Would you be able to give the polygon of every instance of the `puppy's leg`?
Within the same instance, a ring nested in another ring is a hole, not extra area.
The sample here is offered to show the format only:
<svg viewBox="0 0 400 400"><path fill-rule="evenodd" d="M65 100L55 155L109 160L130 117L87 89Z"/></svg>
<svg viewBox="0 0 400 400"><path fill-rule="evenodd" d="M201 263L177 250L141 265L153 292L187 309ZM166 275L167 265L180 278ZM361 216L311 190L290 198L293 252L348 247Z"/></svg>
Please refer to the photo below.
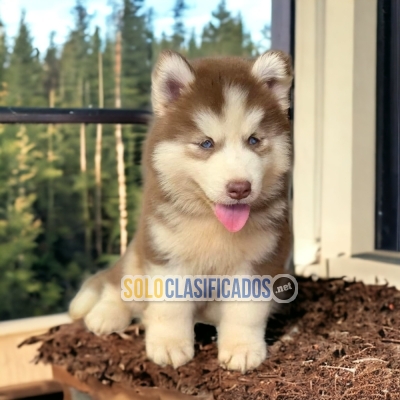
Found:
<svg viewBox="0 0 400 400"><path fill-rule="evenodd" d="M221 320L218 329L219 362L228 369L237 370L244 372L257 367L265 360L267 353L266 343L264 338L265 332L266 322L272 306L271 301L237 302L231 302L221 303Z"/></svg>
<svg viewBox="0 0 400 400"><path fill-rule="evenodd" d="M139 316L141 308L144 304L136 302L126 303L121 298L121 289L107 282L104 286L102 294L100 299L86 316L84 321L89 330L99 335L106 335L115 332L120 332L129 326L134 316Z"/></svg>
<svg viewBox="0 0 400 400"><path fill-rule="evenodd" d="M156 363L163 366L167 365L171 365L176 368L188 362L194 355L194 329L193 324L195 303L188 301L186 302L155 302L149 303L144 313L144 322L146 330L146 348L147 356Z"/></svg>
<svg viewBox="0 0 400 400"><path fill-rule="evenodd" d="M138 273L139 267L132 243L122 258L112 267L98 273L87 280L70 304L69 313L73 319L77 319L84 318L84 321L89 330L100 335L124 330L130 323L133 317L137 317L141 315L144 305L142 302L124 302L121 297L121 280L125 273Z"/></svg>
<svg viewBox="0 0 400 400"><path fill-rule="evenodd" d="M79 291L75 296L71 302L69 308L69 313L70 317L74 320L80 319L85 317L99 300L101 296L106 276L106 271L101 271L96 274L88 278L83 284Z"/></svg>

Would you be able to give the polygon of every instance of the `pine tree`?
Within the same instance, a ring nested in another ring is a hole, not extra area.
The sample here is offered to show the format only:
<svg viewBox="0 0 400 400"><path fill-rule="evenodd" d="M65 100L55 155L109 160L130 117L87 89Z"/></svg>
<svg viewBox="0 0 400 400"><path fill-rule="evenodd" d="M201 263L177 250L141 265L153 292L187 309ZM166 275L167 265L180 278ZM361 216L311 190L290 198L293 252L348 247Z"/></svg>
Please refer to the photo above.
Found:
<svg viewBox="0 0 400 400"><path fill-rule="evenodd" d="M31 35L25 20L25 11L21 16L19 28L10 59L10 64L7 75L8 89L7 104L14 106L22 106L26 107L33 106L41 106L45 105L45 100L43 94L43 87L41 83L42 75L42 70L38 50L33 47L33 43Z"/></svg>
<svg viewBox="0 0 400 400"><path fill-rule="evenodd" d="M193 29L189 40L188 47L188 56L190 59L198 57L200 54L199 49L197 45L195 30Z"/></svg>
<svg viewBox="0 0 400 400"><path fill-rule="evenodd" d="M233 39L229 35L232 22L231 13L226 9L226 0L221 0L216 10L212 12L212 20L203 28L201 49L202 55L210 55L214 56L219 55L226 55L224 49L225 41Z"/></svg>
<svg viewBox="0 0 400 400"><path fill-rule="evenodd" d="M61 100L65 106L78 107L89 106L90 96L88 92L88 71L90 67L88 59L90 44L88 29L89 29L90 17L81 2L78 0L74 8L75 25L74 29L70 32L68 39L63 48L61 59Z"/></svg>
<svg viewBox="0 0 400 400"><path fill-rule="evenodd" d="M140 108L148 106L150 97L150 82L152 54L151 34L149 30L149 22L143 6L143 0L124 0L121 24L122 54L122 68L121 85L122 107L127 108Z"/></svg>
<svg viewBox="0 0 400 400"><path fill-rule="evenodd" d="M4 99L6 95L6 85L7 87L6 80L7 80L6 73L6 65L8 58L7 44L7 40L5 31L3 23L0 20L0 104L4 105Z"/></svg>
<svg viewBox="0 0 400 400"><path fill-rule="evenodd" d="M236 17L233 17L231 13L227 8L226 4L226 0L221 0L216 10L212 12L213 19L209 24L204 27L202 36L201 55L212 55L216 56L223 55L250 56L253 52L253 45L250 36L245 33L242 18L240 14Z"/></svg>
<svg viewBox="0 0 400 400"><path fill-rule="evenodd" d="M174 22L172 29L173 31L171 39L171 49L180 52L182 52L184 48L185 37L186 35L186 30L184 24L184 13L188 8L186 4L185 0L176 0L173 10L173 14Z"/></svg>
<svg viewBox="0 0 400 400"><path fill-rule="evenodd" d="M41 222L34 217L33 205L36 199L36 188L34 182L37 171L34 161L33 153L36 146L30 140L25 127L14 126L0 132L0 264L0 320L22 317L36 312L32 297L38 295L43 287L42 283L36 279L32 268L35 260L34 251L36 247L36 239L41 229Z"/></svg>
<svg viewBox="0 0 400 400"><path fill-rule="evenodd" d="M87 105L93 107L99 107L99 89L98 64L98 59L99 55L102 51L102 42L100 28L96 26L94 33L90 38L89 43L87 59L87 65L88 67L86 80L89 84L90 91L88 94Z"/></svg>
<svg viewBox="0 0 400 400"><path fill-rule="evenodd" d="M115 106L115 91L114 74L115 56L114 41L107 37L106 41L103 56L103 64L104 86L104 106L107 108L111 108Z"/></svg>
<svg viewBox="0 0 400 400"><path fill-rule="evenodd" d="M170 49L171 47L171 43L166 33L164 32L162 32L161 37L159 40L154 40L154 59L153 61L155 62L158 56L161 51Z"/></svg>
<svg viewBox="0 0 400 400"><path fill-rule="evenodd" d="M95 161L95 183L96 187L95 194L95 222L96 244L97 255L101 256L103 252L102 233L102 189L101 191L102 183L102 170L101 166L102 162L102 151L103 129L102 124L97 124L96 129L96 138ZM104 85L103 62L103 54L99 45L98 50L98 100L99 108L104 108Z"/></svg>
<svg viewBox="0 0 400 400"><path fill-rule="evenodd" d="M47 193L46 200L43 201L43 208L47 209L46 229L45 233L47 246L49 250L53 243L55 237L54 232L55 227L54 222L54 178L60 176L60 171L54 167L55 156L54 147L54 137L56 133L56 128L54 124L49 124L47 127L47 165L43 166L41 175L44 181L47 181ZM50 44L44 60L44 86L45 94L48 100L48 106L52 108L55 106L56 100L56 95L59 86L60 70L60 64L58 56L58 51L54 42L55 32L50 33Z"/></svg>
<svg viewBox="0 0 400 400"><path fill-rule="evenodd" d="M90 211L91 200L94 187L94 181L92 172L92 160L94 160L94 127L90 125L82 128L78 125L61 125L59 129L59 148L58 155L59 165L65 176L57 182L55 200L57 235L57 260L62 260L63 265L68 265L63 274L79 275L75 270L89 271L92 267L92 232L93 226ZM94 58L93 49L96 45L96 33L90 34L90 16L82 2L78 1L73 9L75 24L69 35L61 51L61 64L59 99L62 106L67 107L89 107L93 102L96 106L98 97L94 95L92 87L97 85L96 67L91 66L91 57ZM64 249L61 255L58 249ZM82 157L76 157L79 153Z"/></svg>
<svg viewBox="0 0 400 400"><path fill-rule="evenodd" d="M249 57L253 55L255 51L255 47L251 39L250 34L245 31L243 20L241 13L235 18L234 23L234 37L237 38L237 42L232 42L233 45L230 50L231 54L245 57Z"/></svg>
<svg viewBox="0 0 400 400"><path fill-rule="evenodd" d="M50 43L44 61L44 86L45 94L48 100L48 107L54 107L56 102L56 92L58 91L60 78L60 61L58 57L58 50L54 42L55 32L50 33Z"/></svg>

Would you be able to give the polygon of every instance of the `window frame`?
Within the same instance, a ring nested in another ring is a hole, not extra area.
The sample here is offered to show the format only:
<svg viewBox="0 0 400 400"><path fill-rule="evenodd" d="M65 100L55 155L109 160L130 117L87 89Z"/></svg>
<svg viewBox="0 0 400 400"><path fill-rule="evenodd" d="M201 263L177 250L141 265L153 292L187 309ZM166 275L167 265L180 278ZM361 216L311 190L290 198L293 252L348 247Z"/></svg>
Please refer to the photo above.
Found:
<svg viewBox="0 0 400 400"><path fill-rule="evenodd" d="M387 282L400 287L400 269L397 264L390 262L393 257L366 259L365 254L383 255L375 250L376 150L376 110L377 104L376 89L378 0L356 0L345 2L333 0L305 0L296 3L296 32L295 87L294 150L295 154L293 179L294 192L293 211L295 272L300 275L316 274L322 277L348 276L368 283Z"/></svg>

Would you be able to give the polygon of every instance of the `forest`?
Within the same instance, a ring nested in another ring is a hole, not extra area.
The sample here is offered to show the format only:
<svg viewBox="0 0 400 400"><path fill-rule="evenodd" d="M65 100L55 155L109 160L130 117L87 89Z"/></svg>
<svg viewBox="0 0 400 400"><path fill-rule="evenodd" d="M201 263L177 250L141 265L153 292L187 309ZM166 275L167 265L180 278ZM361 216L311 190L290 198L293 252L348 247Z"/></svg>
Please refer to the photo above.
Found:
<svg viewBox="0 0 400 400"><path fill-rule="evenodd" d="M79 125L26 125L0 125L0 321L4 320L63 312L84 278L116 260L134 234L141 201L141 146L146 133L145 126ZM0 107L57 107L150 109L150 79L152 67L160 50L173 49L191 58L218 55L254 56L267 49L254 42L245 27L241 15L229 11L225 0L221 0L210 16L210 21L197 36L191 27L185 26L185 16L188 6L184 0L176 0L171 13L174 20L171 32L157 37L153 34L154 10L148 7L145 0L115 0L106 33L92 26L91 19L83 1L78 0L73 9L74 23L64 44L57 47L54 42L55 32L50 34L48 49L43 55L34 47L34 38L22 12L17 36L10 38L5 35L4 22L0 22ZM268 41L270 29L267 24L262 33Z"/></svg>

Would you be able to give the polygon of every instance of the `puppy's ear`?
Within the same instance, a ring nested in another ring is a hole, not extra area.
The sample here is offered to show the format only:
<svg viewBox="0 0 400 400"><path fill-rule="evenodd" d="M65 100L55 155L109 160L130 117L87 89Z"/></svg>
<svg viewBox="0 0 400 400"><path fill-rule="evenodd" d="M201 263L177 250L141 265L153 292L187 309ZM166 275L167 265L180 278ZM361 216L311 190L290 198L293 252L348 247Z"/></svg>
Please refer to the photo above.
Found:
<svg viewBox="0 0 400 400"><path fill-rule="evenodd" d="M169 50L161 52L152 74L152 99L153 109L156 115L161 116L164 114L168 106L179 98L185 89L186 91L195 78L194 70L186 59L178 53Z"/></svg>
<svg viewBox="0 0 400 400"><path fill-rule="evenodd" d="M280 106L283 110L287 110L290 105L289 96L289 92L291 85L293 76L292 75L291 61L290 56L283 52L279 51L268 51L257 58L252 68L252 74L262 83L268 86L268 87L274 94L277 99Z"/></svg>

